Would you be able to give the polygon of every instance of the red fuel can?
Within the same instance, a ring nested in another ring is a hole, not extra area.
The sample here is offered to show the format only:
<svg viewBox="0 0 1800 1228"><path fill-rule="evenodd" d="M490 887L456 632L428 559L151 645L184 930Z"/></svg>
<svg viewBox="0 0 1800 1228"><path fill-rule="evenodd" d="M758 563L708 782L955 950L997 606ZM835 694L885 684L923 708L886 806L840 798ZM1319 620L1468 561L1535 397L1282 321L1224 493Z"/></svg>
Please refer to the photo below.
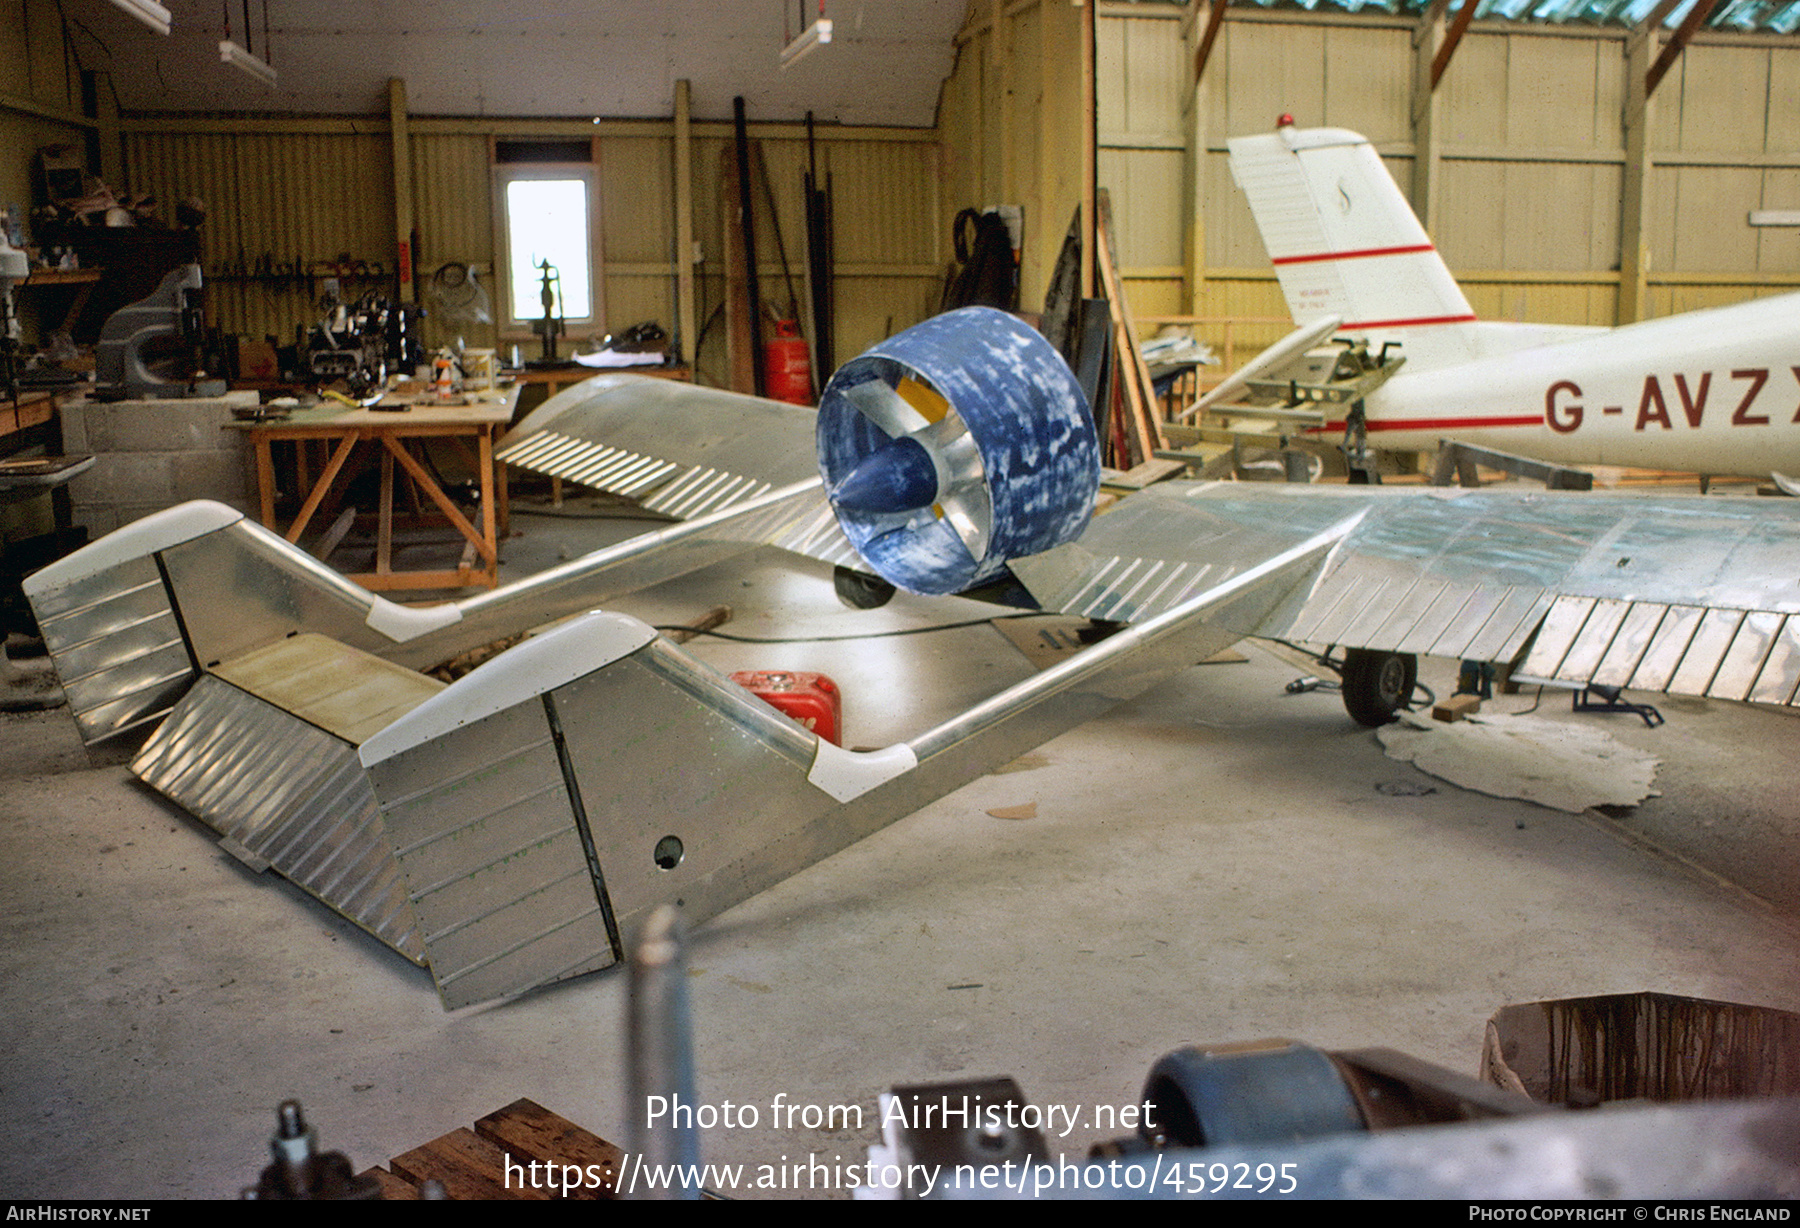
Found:
<svg viewBox="0 0 1800 1228"><path fill-rule="evenodd" d="M828 677L819 673L796 671L742 671L731 674L732 680L830 743L841 745L841 696L837 685Z"/></svg>
<svg viewBox="0 0 1800 1228"><path fill-rule="evenodd" d="M769 398L799 405L813 405L812 379L808 346L800 334L797 321L781 320L773 323L774 336L764 344L765 389Z"/></svg>

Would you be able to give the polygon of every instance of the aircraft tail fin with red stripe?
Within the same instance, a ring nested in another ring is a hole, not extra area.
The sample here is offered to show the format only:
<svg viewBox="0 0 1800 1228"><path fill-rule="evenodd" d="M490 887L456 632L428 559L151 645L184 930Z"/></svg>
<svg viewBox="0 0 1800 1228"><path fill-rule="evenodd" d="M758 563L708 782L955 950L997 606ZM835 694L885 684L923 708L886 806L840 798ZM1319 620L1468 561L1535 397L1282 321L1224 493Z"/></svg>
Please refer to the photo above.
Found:
<svg viewBox="0 0 1800 1228"><path fill-rule="evenodd" d="M1274 133L1233 139L1228 144L1233 177L1245 194L1296 324L1304 326L1334 314L1344 321L1337 334L1368 340L1375 349L1385 342L1399 342L1411 370L1469 360L1479 352L1474 312L1373 146L1360 134L1338 129L1299 129L1285 125Z"/></svg>

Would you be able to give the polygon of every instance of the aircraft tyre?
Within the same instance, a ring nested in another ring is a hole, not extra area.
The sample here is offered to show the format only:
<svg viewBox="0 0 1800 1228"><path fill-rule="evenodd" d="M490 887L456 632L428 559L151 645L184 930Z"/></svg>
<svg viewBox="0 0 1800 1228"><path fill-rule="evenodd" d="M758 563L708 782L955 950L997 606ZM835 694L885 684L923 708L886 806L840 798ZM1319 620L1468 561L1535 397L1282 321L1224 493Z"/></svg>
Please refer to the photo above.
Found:
<svg viewBox="0 0 1800 1228"><path fill-rule="evenodd" d="M1417 661L1414 655L1359 649L1348 649L1340 672L1342 698L1349 715L1360 724L1370 727L1380 727L1394 720L1397 713L1410 702L1417 678Z"/></svg>
<svg viewBox="0 0 1800 1228"><path fill-rule="evenodd" d="M882 607L890 601L896 592L895 586L880 577L837 564L834 569L834 589L839 600L851 609L868 610Z"/></svg>

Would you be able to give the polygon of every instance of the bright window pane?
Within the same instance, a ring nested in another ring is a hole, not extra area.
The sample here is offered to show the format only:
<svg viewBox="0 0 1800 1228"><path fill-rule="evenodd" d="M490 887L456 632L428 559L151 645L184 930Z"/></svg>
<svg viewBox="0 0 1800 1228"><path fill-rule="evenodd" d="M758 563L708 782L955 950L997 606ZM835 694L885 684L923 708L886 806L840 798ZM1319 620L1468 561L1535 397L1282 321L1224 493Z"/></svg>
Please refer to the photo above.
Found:
<svg viewBox="0 0 1800 1228"><path fill-rule="evenodd" d="M561 295L556 311L566 319L587 319L593 316L590 276L588 187L585 179L572 179L517 180L506 184L513 318L520 321L540 320L544 313L541 297L542 273L536 266L547 260L560 276Z"/></svg>

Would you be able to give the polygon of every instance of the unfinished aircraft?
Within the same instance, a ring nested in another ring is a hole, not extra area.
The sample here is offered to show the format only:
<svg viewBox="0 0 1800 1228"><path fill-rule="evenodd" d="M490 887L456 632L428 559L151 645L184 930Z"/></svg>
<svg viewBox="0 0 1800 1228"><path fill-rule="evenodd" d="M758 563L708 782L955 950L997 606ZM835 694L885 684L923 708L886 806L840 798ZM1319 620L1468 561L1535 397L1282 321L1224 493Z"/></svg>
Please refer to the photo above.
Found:
<svg viewBox="0 0 1800 1228"><path fill-rule="evenodd" d="M1231 174L1245 194L1297 328L1198 402L1202 410L1241 400L1254 385L1273 402L1286 382L1309 383L1333 357L1316 349L1332 337L1352 341L1388 363L1392 372L1348 412L1321 413L1314 434L1366 436L1369 448L1430 451L1449 439L1562 464L1597 464L1759 477L1800 473L1800 294L1789 294L1611 328L1480 321L1372 145L1358 133L1337 129L1300 129L1284 123L1276 132L1229 140Z"/></svg>
<svg viewBox="0 0 1800 1228"><path fill-rule="evenodd" d="M1249 635L1336 649L1351 712L1369 723L1387 719L1409 694L1415 653L1513 663L1521 676L1793 704L1800 685L1800 503L1784 499L1629 497L1559 492L1164 482L1091 517L1100 474L1093 418L1067 365L1036 332L1002 312L969 307L904 331L839 369L814 410L654 379L607 374L562 392L518 425L501 453L510 463L634 498L681 521L488 593L435 607L403 607L358 587L237 511L190 503L141 519L27 579L27 591L86 742L147 735L132 771L210 826L238 857L274 869L432 974L446 1008L501 998L615 963L650 908L674 900L701 921ZM920 734L876 751L850 751L814 735L639 621L601 608L610 597L772 544L933 595L1004 583L1037 607L1126 625L1114 635ZM418 671L464 651L530 630L540 631L447 686Z"/></svg>

